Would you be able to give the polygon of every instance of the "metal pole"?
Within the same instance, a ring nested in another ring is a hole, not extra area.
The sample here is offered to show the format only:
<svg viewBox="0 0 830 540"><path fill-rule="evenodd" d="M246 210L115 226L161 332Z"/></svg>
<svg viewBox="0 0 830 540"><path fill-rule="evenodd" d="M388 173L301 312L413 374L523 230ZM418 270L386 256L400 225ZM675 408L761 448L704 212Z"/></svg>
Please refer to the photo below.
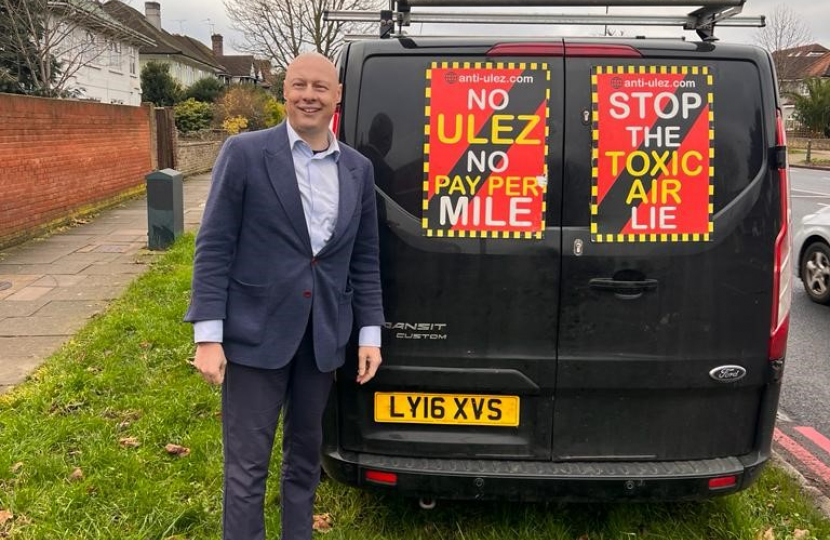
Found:
<svg viewBox="0 0 830 540"><path fill-rule="evenodd" d="M720 7L737 6L743 6L746 0L619 0L615 1L603 0L403 0L399 3L405 3L412 6L447 7L469 6L494 7L512 6L517 7L561 7L565 6L588 7L600 7L604 5L641 7L690 6Z"/></svg>
<svg viewBox="0 0 830 540"><path fill-rule="evenodd" d="M414 12L408 15L410 23L476 24L531 24L554 25L592 25L601 26L606 24L617 26L686 26L690 29L695 28L695 18L688 16L658 16L590 14L586 15L543 14L535 13L520 15L510 13L454 12ZM381 20L379 12L363 11L325 11L324 21L377 22ZM718 26L728 27L763 27L763 17L748 16L746 17L733 17L718 23Z"/></svg>
<svg viewBox="0 0 830 540"><path fill-rule="evenodd" d="M811 162L811 155L812 139L808 139L807 144L806 163L810 164Z"/></svg>
<svg viewBox="0 0 830 540"><path fill-rule="evenodd" d="M604 29L604 34L603 34L606 38L608 35L608 26L609 25L605 24ZM605 13L607 17L609 14L609 10L610 6L606 4L605 9Z"/></svg>

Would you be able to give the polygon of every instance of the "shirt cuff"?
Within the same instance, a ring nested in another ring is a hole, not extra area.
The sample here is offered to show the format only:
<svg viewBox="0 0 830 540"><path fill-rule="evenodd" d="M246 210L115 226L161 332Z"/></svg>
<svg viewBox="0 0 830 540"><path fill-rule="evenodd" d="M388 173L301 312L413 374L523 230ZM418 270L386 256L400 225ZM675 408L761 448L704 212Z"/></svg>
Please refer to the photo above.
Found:
<svg viewBox="0 0 830 540"><path fill-rule="evenodd" d="M194 342L198 343L205 342L210 342L223 343L223 332L224 320L205 320L203 321L197 321L193 323L194 335Z"/></svg>
<svg viewBox="0 0 830 540"><path fill-rule="evenodd" d="M361 328L359 334L359 346L381 347L381 326L367 326Z"/></svg>

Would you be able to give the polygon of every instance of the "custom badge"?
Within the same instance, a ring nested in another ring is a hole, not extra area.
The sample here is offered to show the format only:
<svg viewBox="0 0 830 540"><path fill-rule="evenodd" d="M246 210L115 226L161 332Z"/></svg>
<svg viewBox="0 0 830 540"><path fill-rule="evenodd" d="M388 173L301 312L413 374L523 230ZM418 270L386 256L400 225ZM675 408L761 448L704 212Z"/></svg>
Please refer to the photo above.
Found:
<svg viewBox="0 0 830 540"><path fill-rule="evenodd" d="M594 242L693 242L710 241L713 232L714 122L713 73L706 66L595 66L592 75L593 129L591 215L591 237Z"/></svg>
<svg viewBox="0 0 830 540"><path fill-rule="evenodd" d="M435 62L426 72L426 104L425 116L423 230L426 236L447 237L541 239L545 226L546 198L548 179L547 159L550 73L547 64L533 62L485 63Z"/></svg>

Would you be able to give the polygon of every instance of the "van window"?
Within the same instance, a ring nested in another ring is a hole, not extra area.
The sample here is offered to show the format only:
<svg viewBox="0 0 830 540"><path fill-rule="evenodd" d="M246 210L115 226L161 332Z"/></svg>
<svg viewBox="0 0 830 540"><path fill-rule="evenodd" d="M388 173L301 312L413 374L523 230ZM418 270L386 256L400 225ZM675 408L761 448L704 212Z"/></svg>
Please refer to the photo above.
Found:
<svg viewBox="0 0 830 540"><path fill-rule="evenodd" d="M699 59L689 64L709 66L714 76L713 94L714 98L715 157L713 163L715 169L713 202L715 214L740 195L761 172L768 143L765 136L764 109L760 73L756 65L750 62ZM568 157L565 162L564 179L563 223L567 226L586 226L590 221L591 145L589 129L582 129L582 110L590 110L591 98L590 76L593 66L610 64L607 60L588 58L567 58L566 63L566 87L565 118L569 127L565 142ZM685 65L682 60L649 59L638 62L625 62L624 65Z"/></svg>
<svg viewBox="0 0 830 540"><path fill-rule="evenodd" d="M764 151L767 146L764 134L763 109L760 75L756 66L748 62L715 62L715 138L716 151L714 164L716 169L714 203L716 213L740 194L759 173L764 161Z"/></svg>
<svg viewBox="0 0 830 540"><path fill-rule="evenodd" d="M357 119L356 148L373 162L376 183L381 190L390 196L410 214L421 217L423 196L423 163L425 87L425 73L432 59L427 57L381 57L370 57L364 65Z"/></svg>

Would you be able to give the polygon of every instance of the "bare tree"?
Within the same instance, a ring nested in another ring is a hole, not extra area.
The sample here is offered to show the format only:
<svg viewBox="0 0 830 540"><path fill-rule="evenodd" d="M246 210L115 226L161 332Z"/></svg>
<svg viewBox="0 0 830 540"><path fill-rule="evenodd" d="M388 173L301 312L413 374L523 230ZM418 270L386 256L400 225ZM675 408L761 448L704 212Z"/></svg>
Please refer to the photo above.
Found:
<svg viewBox="0 0 830 540"><path fill-rule="evenodd" d="M5 35L0 36L0 47L7 52L17 65L18 71L24 70L28 77L28 91L35 94L50 96L63 96L78 90L71 87L73 78L81 68L109 61L110 50L120 58L120 38L124 35L101 10L97 3L86 0L0 0L0 15L4 18L3 27L7 29Z"/></svg>
<svg viewBox="0 0 830 540"><path fill-rule="evenodd" d="M778 4L771 15L767 17L766 26L758 31L755 37L755 43L772 53L779 79L786 79L790 74L791 68L798 58L781 52L807 44L812 40L811 32L805 21L793 10L787 4Z"/></svg>
<svg viewBox="0 0 830 540"><path fill-rule="evenodd" d="M327 10L379 10L381 5L387 5L386 0L224 0L225 7L235 29L245 36L244 41L236 46L244 51L268 57L273 60L275 67L279 70L285 69L292 59L299 53L312 50L333 58L341 48L348 23L323 21L323 12Z"/></svg>

